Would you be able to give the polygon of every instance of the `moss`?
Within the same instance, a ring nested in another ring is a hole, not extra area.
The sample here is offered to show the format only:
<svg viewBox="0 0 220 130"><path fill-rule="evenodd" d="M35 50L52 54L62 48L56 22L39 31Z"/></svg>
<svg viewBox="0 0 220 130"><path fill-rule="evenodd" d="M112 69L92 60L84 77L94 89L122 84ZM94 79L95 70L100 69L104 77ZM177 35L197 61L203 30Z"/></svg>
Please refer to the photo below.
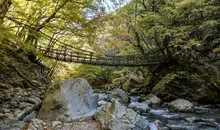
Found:
<svg viewBox="0 0 220 130"><path fill-rule="evenodd" d="M131 84L132 84L130 79L128 80L124 83L122 87L125 91L129 91L130 88L131 90Z"/></svg>
<svg viewBox="0 0 220 130"><path fill-rule="evenodd" d="M123 84L123 83L127 80L122 77L118 78L112 79L112 84L117 87L120 88L121 88Z"/></svg>
<svg viewBox="0 0 220 130"><path fill-rule="evenodd" d="M19 46L4 44L0 44L0 73L2 78L0 79L0 83L10 85L10 87L18 87L22 88L35 87L47 87L50 83L51 77L47 74L46 70L50 70L49 69L38 62L33 62L29 59L29 55L23 50L19 48Z"/></svg>
<svg viewBox="0 0 220 130"><path fill-rule="evenodd" d="M220 91L212 82L209 82L209 78L203 75L196 74L192 74L182 71L181 72L173 73L168 74L162 78L162 80L157 83L153 88L151 92L152 93L156 95L165 101L169 101L174 100L179 98L183 98L192 101L194 101L202 103L216 103L220 102L220 99L218 95Z"/></svg>

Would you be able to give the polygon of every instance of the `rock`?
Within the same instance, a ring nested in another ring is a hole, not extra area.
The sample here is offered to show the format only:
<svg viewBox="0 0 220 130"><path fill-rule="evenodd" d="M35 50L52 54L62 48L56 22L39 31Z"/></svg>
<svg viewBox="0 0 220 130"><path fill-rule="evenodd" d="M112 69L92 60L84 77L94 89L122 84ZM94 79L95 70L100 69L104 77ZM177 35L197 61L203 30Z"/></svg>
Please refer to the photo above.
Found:
<svg viewBox="0 0 220 130"><path fill-rule="evenodd" d="M11 120L15 119L14 115L10 113L5 113L4 116L9 119Z"/></svg>
<svg viewBox="0 0 220 130"><path fill-rule="evenodd" d="M149 111L150 109L148 104L143 102L144 103L137 103L139 102L133 103L135 102L131 103L127 106L137 112L143 113Z"/></svg>
<svg viewBox="0 0 220 130"><path fill-rule="evenodd" d="M18 103L14 101L9 103L11 104L11 107L16 108L18 107Z"/></svg>
<svg viewBox="0 0 220 130"><path fill-rule="evenodd" d="M0 113L0 119L6 118L4 117L6 116L2 113Z"/></svg>
<svg viewBox="0 0 220 130"><path fill-rule="evenodd" d="M36 118L37 114L37 112L36 111L32 111L34 112L30 112L32 113L28 115L22 120L26 122L33 120L32 119Z"/></svg>
<svg viewBox="0 0 220 130"><path fill-rule="evenodd" d="M209 82L207 82L207 80L203 78L203 75L189 73L185 71L181 71L177 72L171 73L165 75L153 88L151 92L153 94L154 94L160 98L164 101L169 102L176 99L180 99L183 98L203 104L214 103L218 104L220 102L220 98L219 94L220 92L219 85L215 84L215 85ZM211 88L217 88L215 89L209 89Z"/></svg>
<svg viewBox="0 0 220 130"><path fill-rule="evenodd" d="M10 93L7 93L5 97L5 101L8 101L12 99L12 97Z"/></svg>
<svg viewBox="0 0 220 130"><path fill-rule="evenodd" d="M115 85L111 84L107 84L102 87L105 88L105 90L111 91L112 90L116 88Z"/></svg>
<svg viewBox="0 0 220 130"><path fill-rule="evenodd" d="M184 116L179 114L168 113L166 114L161 115L162 118L173 120L180 120L184 119Z"/></svg>
<svg viewBox="0 0 220 130"><path fill-rule="evenodd" d="M144 102L148 101L146 102L149 102L154 105L159 105L161 103L161 99L156 96L152 94L149 94L148 96L147 94L146 101L144 101Z"/></svg>
<svg viewBox="0 0 220 130"><path fill-rule="evenodd" d="M22 110L28 107L32 107L34 105L29 103L23 102L22 101L19 105L19 108Z"/></svg>
<svg viewBox="0 0 220 130"><path fill-rule="evenodd" d="M215 106L220 108L220 104L215 104L217 105Z"/></svg>
<svg viewBox="0 0 220 130"><path fill-rule="evenodd" d="M124 91L121 89L117 88L112 91L111 92L111 93L107 95L110 99L116 98L114 99L120 99L118 100L122 103L128 103L129 102L129 98L125 91Z"/></svg>
<svg viewBox="0 0 220 130"><path fill-rule="evenodd" d="M2 112L6 113L10 113L11 111L11 110L6 108L2 110L4 111Z"/></svg>
<svg viewBox="0 0 220 130"><path fill-rule="evenodd" d="M107 102L105 101L99 101L98 104L98 106L103 106L107 104Z"/></svg>
<svg viewBox="0 0 220 130"><path fill-rule="evenodd" d="M101 130L100 127L100 123L95 121L85 121L81 122L77 122L69 123L65 123L59 124L54 127L53 126L53 130Z"/></svg>
<svg viewBox="0 0 220 130"><path fill-rule="evenodd" d="M169 129L170 130L199 130L199 126L197 125L193 126L195 125L185 124L187 123L183 123L179 124L166 124L166 125Z"/></svg>
<svg viewBox="0 0 220 130"><path fill-rule="evenodd" d="M104 100L106 100L108 98L106 94L104 93L95 93L95 96L97 94L99 98L99 101Z"/></svg>
<svg viewBox="0 0 220 130"><path fill-rule="evenodd" d="M126 130L131 129L136 127L136 125L141 118L141 116L139 115L134 111L121 105L116 99L113 99L112 103L110 103L108 102L100 111L95 117L96 120L101 122L101 125L102 129L120 130ZM143 127L142 129L144 129Z"/></svg>
<svg viewBox="0 0 220 130"><path fill-rule="evenodd" d="M197 120L197 118L195 117L188 117L190 118L185 118L186 121L191 123Z"/></svg>
<svg viewBox="0 0 220 130"><path fill-rule="evenodd" d="M202 107L195 107L194 110L195 113L208 113L212 111L208 108Z"/></svg>
<svg viewBox="0 0 220 130"><path fill-rule="evenodd" d="M68 79L70 80L66 80L62 81L59 85L52 86L47 90L43 103L39 112L38 118L46 120L54 120L69 121L74 120L88 116L90 116L95 113L97 108L98 102L98 95L93 95L93 91L92 88L85 79Z"/></svg>
<svg viewBox="0 0 220 130"><path fill-rule="evenodd" d="M178 111L187 112L192 111L193 107L193 105L190 101L182 99L179 99L175 100L169 103L169 105L173 108Z"/></svg>
<svg viewBox="0 0 220 130"><path fill-rule="evenodd" d="M163 123L161 121L157 120L156 120L153 122L157 127L158 128L164 127Z"/></svg>
<svg viewBox="0 0 220 130"><path fill-rule="evenodd" d="M29 124L27 129L30 130L44 130L44 128L46 124L46 123L41 120L35 118L31 120L30 124Z"/></svg>
<svg viewBox="0 0 220 130"><path fill-rule="evenodd" d="M36 97L31 97L27 99L27 102L34 104L41 104L42 102L40 98Z"/></svg>
<svg viewBox="0 0 220 130"><path fill-rule="evenodd" d="M61 127L62 122L58 121L53 121L52 123L52 127Z"/></svg>
<svg viewBox="0 0 220 130"><path fill-rule="evenodd" d="M155 115L163 115L168 113L168 110L150 110L149 113Z"/></svg>
<svg viewBox="0 0 220 130"><path fill-rule="evenodd" d="M150 130L158 130L157 126L153 123L149 123Z"/></svg>
<svg viewBox="0 0 220 130"><path fill-rule="evenodd" d="M150 130L149 122L145 119L142 117L136 122L136 123L134 128L131 130Z"/></svg>

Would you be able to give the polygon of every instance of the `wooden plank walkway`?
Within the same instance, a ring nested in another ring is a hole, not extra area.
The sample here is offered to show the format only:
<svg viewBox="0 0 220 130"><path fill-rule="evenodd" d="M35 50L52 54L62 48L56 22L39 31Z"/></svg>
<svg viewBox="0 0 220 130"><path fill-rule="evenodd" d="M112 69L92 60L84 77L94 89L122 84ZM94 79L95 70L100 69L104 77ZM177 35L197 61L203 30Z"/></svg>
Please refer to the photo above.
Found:
<svg viewBox="0 0 220 130"><path fill-rule="evenodd" d="M45 56L49 58L57 60L57 61L70 62L78 63L95 65L106 66L150 66L157 65L165 62L166 61L159 57L155 57L149 58L147 60L141 56L131 56L130 58L128 54L128 56L124 56L106 57L98 57L92 52L86 52L78 51L67 49L48 49L45 47L41 46L37 46L37 50L43 54Z"/></svg>
<svg viewBox="0 0 220 130"><path fill-rule="evenodd" d="M138 66L152 66L160 64L164 64L167 63L167 62L163 55L161 51L157 51L152 53L147 54L147 58L140 55L136 55L116 56L110 56L102 57L96 56L94 52L89 51L85 51L81 49L77 49L75 48L71 49L66 47L63 47L60 49L49 48L38 45L34 47L45 56L49 58L54 59L58 61L69 62L79 63L86 64L94 65L107 66L129 66L133 67ZM200 60L218 59L219 61L220 54L218 53L209 53L208 55L204 55L194 51L190 50L193 60L197 62L201 62Z"/></svg>

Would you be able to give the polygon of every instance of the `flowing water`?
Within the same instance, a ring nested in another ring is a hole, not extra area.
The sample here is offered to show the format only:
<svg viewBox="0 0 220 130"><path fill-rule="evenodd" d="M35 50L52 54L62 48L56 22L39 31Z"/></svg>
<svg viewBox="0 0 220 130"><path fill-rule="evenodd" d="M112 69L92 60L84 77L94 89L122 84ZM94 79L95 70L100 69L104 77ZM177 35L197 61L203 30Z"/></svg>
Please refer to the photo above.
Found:
<svg viewBox="0 0 220 130"><path fill-rule="evenodd" d="M151 106L151 110L147 113L143 113L140 115L147 117L148 120L152 122L153 122L156 120L158 120L162 122L162 124L166 127L162 127L165 129L178 130L220 130L220 108L218 108L212 105L198 105L193 112L187 112L189 113L170 111L168 107L169 106ZM137 102L138 97L131 97L131 102Z"/></svg>

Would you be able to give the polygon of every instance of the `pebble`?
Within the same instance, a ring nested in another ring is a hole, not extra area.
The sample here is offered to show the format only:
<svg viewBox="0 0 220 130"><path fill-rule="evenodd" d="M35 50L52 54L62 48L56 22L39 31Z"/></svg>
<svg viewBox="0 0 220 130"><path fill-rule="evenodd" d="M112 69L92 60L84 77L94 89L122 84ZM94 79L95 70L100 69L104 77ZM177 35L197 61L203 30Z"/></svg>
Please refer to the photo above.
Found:
<svg viewBox="0 0 220 130"><path fill-rule="evenodd" d="M60 126L62 123L63 122L57 121L53 121L52 123L52 127Z"/></svg>
<svg viewBox="0 0 220 130"><path fill-rule="evenodd" d="M12 111L9 109L5 109L7 108L3 109L3 112L6 113L10 113Z"/></svg>
<svg viewBox="0 0 220 130"><path fill-rule="evenodd" d="M40 98L36 97L31 97L27 99L27 102L34 104L41 104L42 102Z"/></svg>

